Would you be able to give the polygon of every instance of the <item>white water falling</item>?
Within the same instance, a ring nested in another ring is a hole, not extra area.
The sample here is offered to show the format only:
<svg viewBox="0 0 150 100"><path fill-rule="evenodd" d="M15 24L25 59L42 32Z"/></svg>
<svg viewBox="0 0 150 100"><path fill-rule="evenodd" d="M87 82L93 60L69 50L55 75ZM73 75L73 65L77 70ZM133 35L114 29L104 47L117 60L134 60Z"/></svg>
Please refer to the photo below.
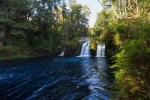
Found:
<svg viewBox="0 0 150 100"><path fill-rule="evenodd" d="M64 56L64 54L65 50L64 49L60 55L57 56Z"/></svg>
<svg viewBox="0 0 150 100"><path fill-rule="evenodd" d="M97 46L97 53L96 57L105 57L105 44L101 43L98 43Z"/></svg>
<svg viewBox="0 0 150 100"><path fill-rule="evenodd" d="M89 49L90 43L92 41L85 41L87 42L83 43L80 55L77 57L90 57L90 47Z"/></svg>

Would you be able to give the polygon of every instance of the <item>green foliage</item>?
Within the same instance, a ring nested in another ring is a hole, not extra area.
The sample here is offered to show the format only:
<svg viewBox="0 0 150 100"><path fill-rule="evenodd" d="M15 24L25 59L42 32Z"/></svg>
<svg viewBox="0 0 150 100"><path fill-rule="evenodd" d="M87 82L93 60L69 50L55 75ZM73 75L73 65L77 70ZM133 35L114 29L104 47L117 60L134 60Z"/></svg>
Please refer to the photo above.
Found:
<svg viewBox="0 0 150 100"><path fill-rule="evenodd" d="M149 91L150 87L149 78L149 74L150 66L149 68L150 63L148 62L146 62L150 60L149 56L150 56L149 48L150 50L149 39L150 36L148 32L150 31L150 25L149 21L148 23L137 24L140 23L138 19L133 21L128 24L128 26L124 26L125 29L127 29L128 27L128 32L127 30L123 31L125 30L121 27L118 27L118 32L115 37L116 44L119 44L121 47L120 52L116 54L115 58L116 63L112 66L119 69L115 72L115 75L117 82L120 86L121 90L124 94L121 96L125 99L127 99L129 98L133 100L140 99L144 100L150 98L150 94ZM132 22L133 23L134 23L135 30L129 28L129 27L133 26ZM117 36L119 35L120 33L120 39L118 40ZM130 33L130 36L128 36L127 32ZM121 43L117 41L122 41ZM125 32L126 34L123 33ZM142 20L141 18L140 20ZM122 87L124 88L121 88Z"/></svg>
<svg viewBox="0 0 150 100"><path fill-rule="evenodd" d="M65 47L65 45L70 45L71 43L75 44L78 40L77 38L81 36L87 36L88 31L87 26L88 28L88 19L89 13L90 15L89 9L87 6L83 6L80 4L71 4L70 9L67 9L67 7L64 1L65 0L20 0L22 1L14 0L1 0L0 3L0 49L4 43L4 48L3 53L6 49L7 52L7 46L9 45L13 48L17 47L18 52L24 50L23 52L19 53L17 53L11 56L12 57L22 53L27 55L34 56L49 54L52 54L59 51L60 47Z"/></svg>
<svg viewBox="0 0 150 100"><path fill-rule="evenodd" d="M60 47L63 47L64 49L65 45L70 45L70 43L73 43L78 41L78 39L76 38L86 36L88 35L88 17L90 13L89 10L90 9L86 6L85 5L83 6L80 4L75 4L70 6L70 10L67 10L65 5L64 4L62 8L62 12L61 16L58 16L58 20L59 26L58 26L60 30L59 29L59 33L58 35L60 39L58 42L58 43L63 46Z"/></svg>
<svg viewBox="0 0 150 100"><path fill-rule="evenodd" d="M150 66L150 61L149 63L150 57L150 36L149 32L150 32L149 8L147 4L149 0L145 0L145 1L140 0L139 2L140 2L138 6L140 8L138 13L141 14L140 17L136 17L134 18L133 16L126 19L116 19L110 10L104 10L98 14L97 20L94 27L97 33L96 32L98 39L97 40L103 41L106 45L106 50L107 54L113 56L113 63L112 68L115 70L114 73L116 80L115 80L117 89L120 89L119 98L121 100L148 100L150 97L150 91L149 93L150 87L150 72L149 74ZM118 4L118 1L114 0L114 4L116 6L115 4Z"/></svg>
<svg viewBox="0 0 150 100"><path fill-rule="evenodd" d="M19 48L15 46L2 46L4 47L0 48L0 60L9 60L13 59L24 58L28 57L26 53L27 52L25 52Z"/></svg>

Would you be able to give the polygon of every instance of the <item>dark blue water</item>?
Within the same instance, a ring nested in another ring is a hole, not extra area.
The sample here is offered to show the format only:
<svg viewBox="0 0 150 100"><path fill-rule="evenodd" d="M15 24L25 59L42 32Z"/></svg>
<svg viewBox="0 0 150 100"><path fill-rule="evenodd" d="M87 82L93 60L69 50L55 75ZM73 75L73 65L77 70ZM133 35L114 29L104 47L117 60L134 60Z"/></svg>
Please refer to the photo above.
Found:
<svg viewBox="0 0 150 100"><path fill-rule="evenodd" d="M108 100L111 96L111 91L106 89L108 85L112 84L113 78L112 78L110 73L109 64L106 58L89 58L83 57L85 58L77 57L71 57L67 58L63 57L48 57L44 58L40 58L32 59L20 60L8 62L1 62L0 65L0 100Z"/></svg>

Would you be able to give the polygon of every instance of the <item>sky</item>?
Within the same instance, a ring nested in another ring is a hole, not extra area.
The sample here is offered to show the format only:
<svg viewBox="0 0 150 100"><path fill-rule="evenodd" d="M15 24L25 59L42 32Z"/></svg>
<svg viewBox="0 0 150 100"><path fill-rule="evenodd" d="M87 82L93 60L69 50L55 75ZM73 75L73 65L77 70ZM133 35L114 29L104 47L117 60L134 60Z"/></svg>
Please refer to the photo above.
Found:
<svg viewBox="0 0 150 100"><path fill-rule="evenodd" d="M90 9L91 12L89 20L89 27L93 27L96 20L97 12L101 11L102 9L101 5L99 4L98 0L77 0L77 3L79 3L83 5L87 5Z"/></svg>
<svg viewBox="0 0 150 100"><path fill-rule="evenodd" d="M98 12L102 10L102 8L100 4L99 4L98 0L76 0L78 4L79 3L83 5L87 5L90 9L91 13L89 19L89 27L93 27L96 20L97 11Z"/></svg>

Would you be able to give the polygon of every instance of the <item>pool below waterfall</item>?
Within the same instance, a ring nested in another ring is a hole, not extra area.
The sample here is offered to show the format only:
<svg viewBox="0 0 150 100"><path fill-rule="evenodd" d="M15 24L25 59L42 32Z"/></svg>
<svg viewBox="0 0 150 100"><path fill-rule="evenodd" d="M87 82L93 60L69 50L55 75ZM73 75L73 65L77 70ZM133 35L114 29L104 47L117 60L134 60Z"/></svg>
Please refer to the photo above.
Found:
<svg viewBox="0 0 150 100"><path fill-rule="evenodd" d="M110 65L107 58L103 57L102 58L90 57L44 57L40 58L29 59L10 61L0 62L0 100L109 100L110 97L111 99L112 93L113 91L107 89L106 87L112 84L113 80L113 78L109 67Z"/></svg>

